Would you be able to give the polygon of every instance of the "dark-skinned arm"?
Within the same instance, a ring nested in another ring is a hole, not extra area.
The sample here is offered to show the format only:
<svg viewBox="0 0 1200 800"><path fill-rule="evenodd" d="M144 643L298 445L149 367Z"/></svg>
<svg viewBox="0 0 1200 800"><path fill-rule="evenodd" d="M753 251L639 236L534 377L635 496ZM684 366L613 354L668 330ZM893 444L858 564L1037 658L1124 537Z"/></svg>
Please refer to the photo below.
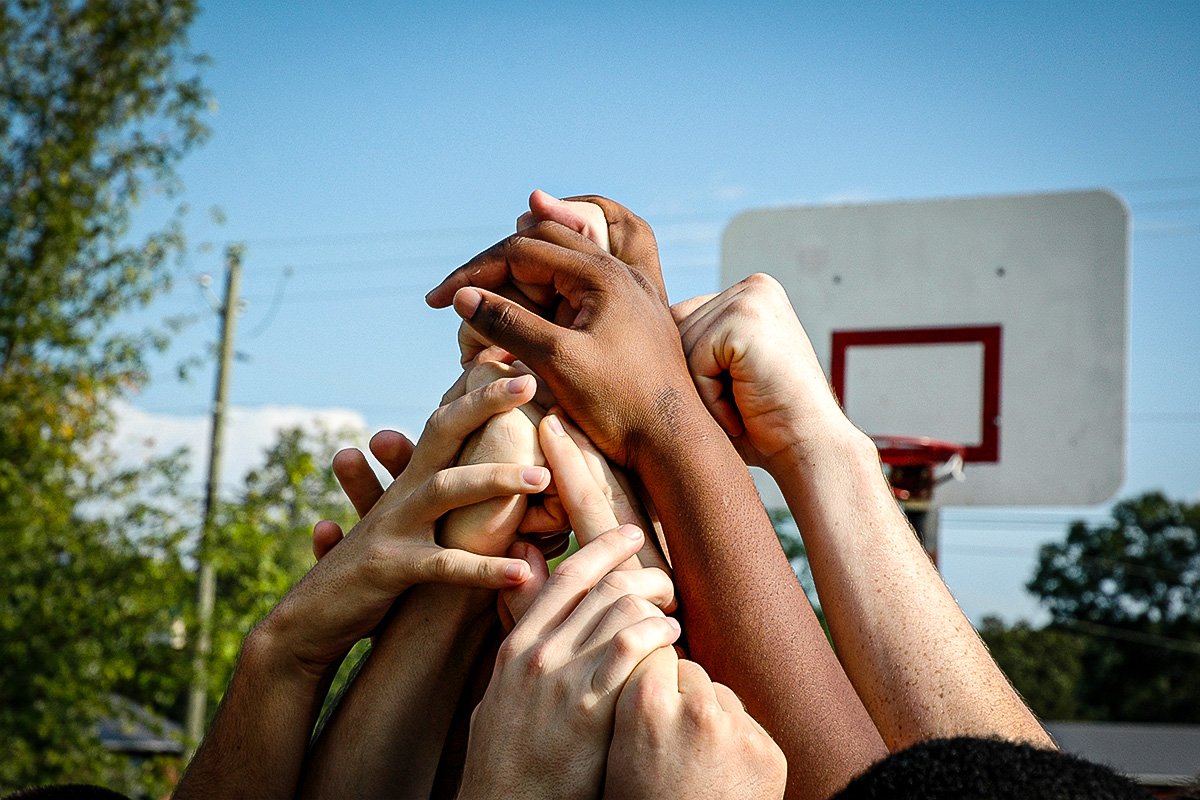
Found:
<svg viewBox="0 0 1200 800"><path fill-rule="evenodd" d="M485 251L446 279L426 299L437 308L450 304L482 337L507 349L544 379L567 412L608 457L638 474L658 510L671 554L691 653L718 680L736 691L789 757L789 797L829 797L885 752L882 741L845 676L783 554L744 465L695 392L662 285L653 238L643 222L609 200L587 196L605 210L610 228L611 257L580 234L552 222L541 222ZM553 322L491 291L515 283L552 292L554 307L541 309Z"/></svg>

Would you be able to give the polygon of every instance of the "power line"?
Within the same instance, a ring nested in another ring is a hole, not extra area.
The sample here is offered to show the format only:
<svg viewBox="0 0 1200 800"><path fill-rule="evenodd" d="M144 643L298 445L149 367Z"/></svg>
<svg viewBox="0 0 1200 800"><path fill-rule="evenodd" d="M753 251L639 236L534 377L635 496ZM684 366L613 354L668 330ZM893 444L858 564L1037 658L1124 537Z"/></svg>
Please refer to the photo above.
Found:
<svg viewBox="0 0 1200 800"><path fill-rule="evenodd" d="M1085 635L1124 641L1188 653L1200 655L1200 642L1128 630L1098 623L1072 619L1064 619L1056 623Z"/></svg>

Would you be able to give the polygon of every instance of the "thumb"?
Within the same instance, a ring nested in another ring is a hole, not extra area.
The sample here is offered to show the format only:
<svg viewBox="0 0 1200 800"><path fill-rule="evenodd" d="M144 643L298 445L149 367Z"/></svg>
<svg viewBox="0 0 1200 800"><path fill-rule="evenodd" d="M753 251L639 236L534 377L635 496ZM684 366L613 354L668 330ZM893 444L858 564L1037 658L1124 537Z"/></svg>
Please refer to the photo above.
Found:
<svg viewBox="0 0 1200 800"><path fill-rule="evenodd" d="M559 348L559 342L571 332L492 292L468 286L458 290L453 299L454 309L474 331L513 354L535 371Z"/></svg>

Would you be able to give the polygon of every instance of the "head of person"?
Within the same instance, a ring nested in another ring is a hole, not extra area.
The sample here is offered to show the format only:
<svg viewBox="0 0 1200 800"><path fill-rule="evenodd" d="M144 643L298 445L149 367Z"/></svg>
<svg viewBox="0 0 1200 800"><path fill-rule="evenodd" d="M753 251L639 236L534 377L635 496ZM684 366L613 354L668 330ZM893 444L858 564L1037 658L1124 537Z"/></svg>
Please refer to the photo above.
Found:
<svg viewBox="0 0 1200 800"><path fill-rule="evenodd" d="M959 737L926 741L887 757L856 778L836 796L836 800L917 800L960 800L965 797L974 800L1147 800L1150 796L1144 789L1108 768L1065 753L991 738Z"/></svg>

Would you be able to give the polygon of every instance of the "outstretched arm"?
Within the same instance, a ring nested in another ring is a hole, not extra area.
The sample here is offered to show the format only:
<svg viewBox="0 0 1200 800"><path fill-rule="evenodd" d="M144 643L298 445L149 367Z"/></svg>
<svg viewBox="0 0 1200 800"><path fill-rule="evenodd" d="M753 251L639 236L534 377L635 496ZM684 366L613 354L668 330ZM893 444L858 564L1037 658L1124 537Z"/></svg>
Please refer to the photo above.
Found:
<svg viewBox="0 0 1200 800"><path fill-rule="evenodd" d="M997 736L1053 747L1051 740L1005 679L922 549L887 486L873 442L853 426L840 409L782 287L769 276L755 274L718 295L690 300L674 308L691 371L705 403L748 461L766 468L779 483L803 537L813 576L841 662L891 750L898 750L928 738L956 736Z"/></svg>
<svg viewBox="0 0 1200 800"><path fill-rule="evenodd" d="M305 747L331 675L351 647L379 625L397 597L417 583L448 582L484 589L519 585L532 575L523 560L485 557L436 545L433 523L447 511L495 496L543 490L550 476L540 467L536 476L516 465L448 467L463 438L490 417L530 399L534 380L522 377L516 385L504 381L488 385L439 410L432 416L407 468L359 524L296 585L246 639L239 664L214 723L176 790L175 798L294 797Z"/></svg>
<svg viewBox="0 0 1200 800"><path fill-rule="evenodd" d="M836 660L782 552L745 467L696 394L666 301L652 236L644 222L604 198L584 198L603 206L608 222L614 258L577 233L553 222L542 222L482 253L446 280L427 297L433 306L450 305L484 338L507 349L544 379L565 409L604 453L639 476L660 515L677 580L691 652L713 675L739 693L790 758L789 796L827 798L885 751L879 736ZM555 295L550 321L491 291L516 282L550 289Z"/></svg>

